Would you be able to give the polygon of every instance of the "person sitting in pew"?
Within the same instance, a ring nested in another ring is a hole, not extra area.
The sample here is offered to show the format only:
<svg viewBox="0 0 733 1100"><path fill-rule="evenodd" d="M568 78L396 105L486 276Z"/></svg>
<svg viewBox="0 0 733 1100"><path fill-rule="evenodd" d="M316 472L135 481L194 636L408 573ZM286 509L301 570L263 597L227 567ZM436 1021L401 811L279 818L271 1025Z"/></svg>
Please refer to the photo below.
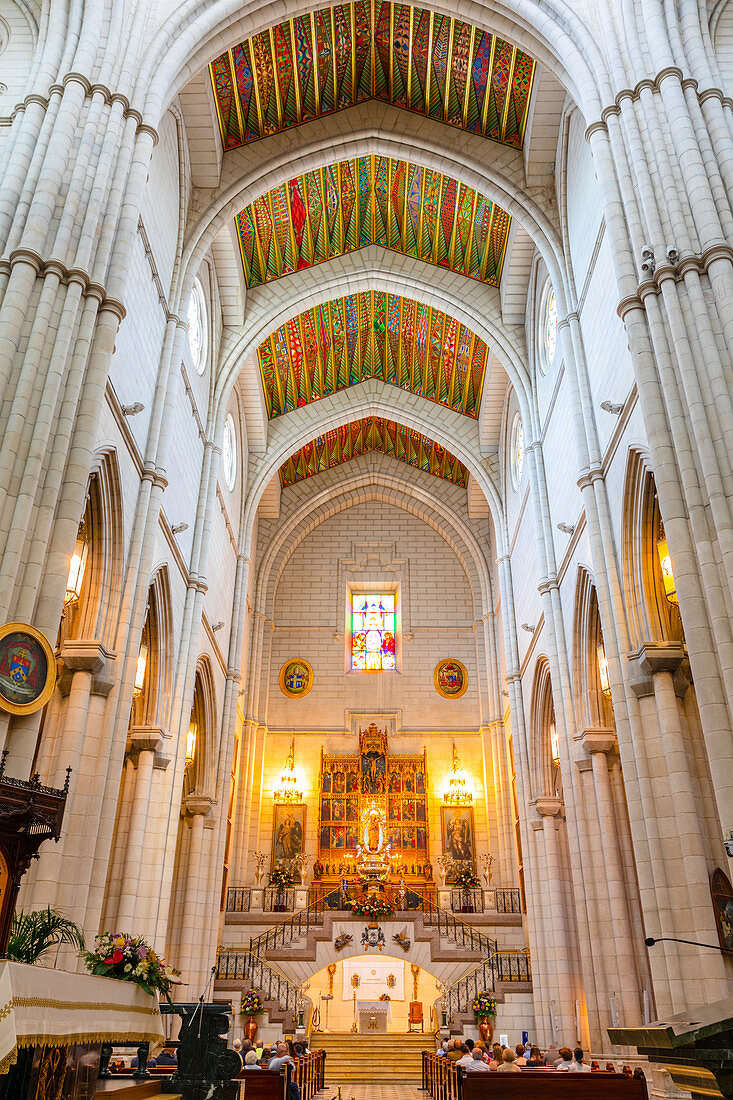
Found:
<svg viewBox="0 0 733 1100"><path fill-rule="evenodd" d="M544 1060L547 1067L554 1067L559 1059L559 1051L553 1041L548 1047L546 1051Z"/></svg>
<svg viewBox="0 0 733 1100"><path fill-rule="evenodd" d="M466 1069L472 1062L473 1058L472 1054L469 1049L466 1043L461 1044L461 1055L456 1064Z"/></svg>
<svg viewBox="0 0 733 1100"><path fill-rule="evenodd" d="M576 1047L573 1053L573 1060L568 1068L568 1072L591 1073L591 1067L586 1064L583 1059L583 1052L581 1048Z"/></svg>
<svg viewBox="0 0 733 1100"><path fill-rule="evenodd" d="M569 1047L563 1047L560 1051L560 1058L555 1065L555 1069L559 1071L565 1072L569 1071L573 1063L573 1054Z"/></svg>
<svg viewBox="0 0 733 1100"><path fill-rule="evenodd" d="M516 1055L514 1050L508 1047L503 1051L502 1058L502 1063L498 1068L497 1072L512 1072L521 1073L521 1068L515 1064Z"/></svg>
<svg viewBox="0 0 733 1100"><path fill-rule="evenodd" d="M525 1048L524 1044L520 1043L516 1045L515 1050L516 1057L515 1062L520 1068L527 1065L527 1060L525 1057Z"/></svg>
<svg viewBox="0 0 733 1100"><path fill-rule="evenodd" d="M545 1063L539 1048L536 1046L531 1046L530 1056L526 1063L529 1068L537 1068L544 1067Z"/></svg>
<svg viewBox="0 0 733 1100"><path fill-rule="evenodd" d="M471 1074L478 1073L487 1073L491 1072L488 1063L483 1060L483 1052L477 1044L474 1047L470 1064L466 1065L466 1072Z"/></svg>
<svg viewBox="0 0 733 1100"><path fill-rule="evenodd" d="M261 1070L262 1068L258 1063L257 1054L254 1049L250 1049L245 1055L244 1062L244 1070Z"/></svg>
<svg viewBox="0 0 733 1100"><path fill-rule="evenodd" d="M492 1057L489 1066L490 1070L496 1071L502 1063L502 1046L498 1043L494 1043L492 1049Z"/></svg>

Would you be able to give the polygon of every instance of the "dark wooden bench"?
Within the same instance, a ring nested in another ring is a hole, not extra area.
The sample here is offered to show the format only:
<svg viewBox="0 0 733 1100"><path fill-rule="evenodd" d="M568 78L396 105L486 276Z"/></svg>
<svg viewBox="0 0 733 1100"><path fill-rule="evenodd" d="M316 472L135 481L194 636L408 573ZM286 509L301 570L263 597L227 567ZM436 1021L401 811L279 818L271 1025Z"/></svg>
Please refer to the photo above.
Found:
<svg viewBox="0 0 733 1100"><path fill-rule="evenodd" d="M260 1069L243 1071L237 1079L240 1085L240 1096L246 1100L287 1100L287 1084L291 1076L287 1073Z"/></svg>
<svg viewBox="0 0 733 1100"><path fill-rule="evenodd" d="M462 1074L459 1090L465 1100L486 1100L490 1097L499 1100L649 1100L645 1078L629 1078L617 1073L610 1073L603 1071L586 1074L559 1072L554 1070L526 1069L519 1073L476 1073Z"/></svg>

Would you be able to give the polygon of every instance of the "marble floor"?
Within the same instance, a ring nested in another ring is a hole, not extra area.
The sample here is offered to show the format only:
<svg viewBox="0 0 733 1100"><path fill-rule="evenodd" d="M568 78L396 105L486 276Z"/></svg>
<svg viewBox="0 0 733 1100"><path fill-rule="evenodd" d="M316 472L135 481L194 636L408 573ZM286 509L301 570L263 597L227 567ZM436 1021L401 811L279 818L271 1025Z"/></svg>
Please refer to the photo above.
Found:
<svg viewBox="0 0 733 1100"><path fill-rule="evenodd" d="M340 1086L341 1100L424 1100L426 1094L414 1084L389 1083L353 1083ZM325 1089L318 1094L318 1100L339 1100L339 1085L327 1085Z"/></svg>

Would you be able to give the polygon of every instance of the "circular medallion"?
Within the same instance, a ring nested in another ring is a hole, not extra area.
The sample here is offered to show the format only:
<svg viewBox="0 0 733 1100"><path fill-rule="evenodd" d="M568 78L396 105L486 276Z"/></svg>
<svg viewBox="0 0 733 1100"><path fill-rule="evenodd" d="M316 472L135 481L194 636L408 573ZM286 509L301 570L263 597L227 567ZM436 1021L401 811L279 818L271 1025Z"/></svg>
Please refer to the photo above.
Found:
<svg viewBox="0 0 733 1100"><path fill-rule="evenodd" d="M279 679L280 687L284 695L294 698L302 698L310 691L313 684L313 671L311 665L302 658L292 658L281 667Z"/></svg>
<svg viewBox="0 0 733 1100"><path fill-rule="evenodd" d="M43 707L53 693L56 680L56 664L53 651L48 641L42 633L30 625L14 622L0 627L0 707L13 714L20 715L34 712Z"/></svg>
<svg viewBox="0 0 733 1100"><path fill-rule="evenodd" d="M463 695L468 685L468 677L466 668L461 662L453 658L441 660L436 666L434 672L434 683L436 691L442 696L446 698L456 699Z"/></svg>

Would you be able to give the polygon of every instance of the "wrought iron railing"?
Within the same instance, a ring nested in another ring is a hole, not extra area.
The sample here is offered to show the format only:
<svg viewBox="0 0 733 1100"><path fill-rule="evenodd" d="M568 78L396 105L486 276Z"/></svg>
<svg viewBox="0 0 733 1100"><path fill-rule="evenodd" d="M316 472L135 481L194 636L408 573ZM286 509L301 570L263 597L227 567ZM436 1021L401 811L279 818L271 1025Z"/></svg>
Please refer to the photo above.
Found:
<svg viewBox="0 0 733 1100"><path fill-rule="evenodd" d="M251 907L251 887L230 887L227 889L226 902L226 913L232 912L236 913L243 912L249 912Z"/></svg>
<svg viewBox="0 0 733 1100"><path fill-rule="evenodd" d="M449 1019L453 1019L458 1013L470 1011L472 1001L482 992L493 992L497 983L512 982L531 982L531 970L530 957L527 950L517 952L498 950L468 974L446 989L441 996L441 1000L445 1006Z"/></svg>
<svg viewBox="0 0 733 1100"><path fill-rule="evenodd" d="M237 952L221 951L217 958L216 979L223 981L248 982L264 999L276 1002L281 1011L295 1013L302 1004L301 995L297 986L275 968L250 950Z"/></svg>
<svg viewBox="0 0 733 1100"><path fill-rule="evenodd" d="M521 913L521 899L519 889L496 889L496 904L497 912L502 913Z"/></svg>
<svg viewBox="0 0 733 1100"><path fill-rule="evenodd" d="M325 912L346 911L345 896L340 890L323 895L315 893L314 900L305 908L294 913L250 942L250 950L260 957L265 958L279 948L285 948L309 933L310 928L323 926ZM450 912L437 906L430 897L408 889L405 901L405 910L422 912L425 925L435 928L439 935L444 936L458 947L468 951L480 953L487 959L496 954L498 947L496 939L488 937Z"/></svg>
<svg viewBox="0 0 733 1100"><path fill-rule="evenodd" d="M293 912L295 908L295 888L277 887L269 887L264 890L263 909L266 912Z"/></svg>
<svg viewBox="0 0 733 1100"><path fill-rule="evenodd" d="M476 888L466 887L466 888L451 889L451 911L455 913L463 913L467 914L478 913L483 913L484 909L484 894L482 888Z"/></svg>

